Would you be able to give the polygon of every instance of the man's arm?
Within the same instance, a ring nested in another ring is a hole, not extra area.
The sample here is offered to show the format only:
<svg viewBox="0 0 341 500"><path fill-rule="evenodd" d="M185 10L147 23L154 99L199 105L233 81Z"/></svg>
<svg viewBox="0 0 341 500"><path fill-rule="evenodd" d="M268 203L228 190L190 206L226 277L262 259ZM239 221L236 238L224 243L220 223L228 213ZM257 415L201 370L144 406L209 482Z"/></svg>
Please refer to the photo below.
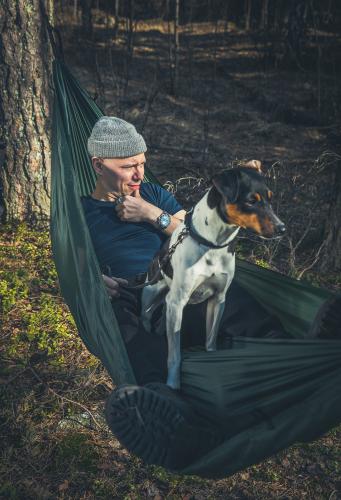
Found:
<svg viewBox="0 0 341 500"><path fill-rule="evenodd" d="M147 202L140 197L129 196L125 196L123 203L116 205L117 212L121 220L125 220L128 222L147 222L152 224L169 237L178 225L182 223L186 214L186 210L181 210L171 216L171 222L167 228L163 230L160 227L157 222L157 218L163 211L163 210ZM124 279L102 275L110 299L120 297L120 286L129 283Z"/></svg>
<svg viewBox="0 0 341 500"><path fill-rule="evenodd" d="M163 212L163 210L157 207L154 207L156 211L152 211L151 216L151 217L145 221L151 223L155 227L164 233L165 235L170 236L173 232L178 226L180 224L183 222L186 214L186 210L182 210L173 215L169 216L171 217L171 221L169 225L164 229L160 228L159 224L157 223L157 219Z"/></svg>
<svg viewBox="0 0 341 500"><path fill-rule="evenodd" d="M122 221L131 222L148 222L168 236L170 236L176 228L184 219L186 213L185 210L181 210L175 214L171 216L171 222L166 229L162 230L158 224L157 219L164 210L148 202L141 197L138 191L133 194L136 196L130 196L128 195L124 196L123 202L116 205L116 210L119 217Z"/></svg>

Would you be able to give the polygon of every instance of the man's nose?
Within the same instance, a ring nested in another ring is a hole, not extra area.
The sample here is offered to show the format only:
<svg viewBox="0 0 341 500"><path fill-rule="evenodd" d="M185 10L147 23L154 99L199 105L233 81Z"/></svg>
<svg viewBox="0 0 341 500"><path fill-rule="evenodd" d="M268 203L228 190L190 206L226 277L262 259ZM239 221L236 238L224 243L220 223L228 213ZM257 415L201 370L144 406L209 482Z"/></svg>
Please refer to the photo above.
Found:
<svg viewBox="0 0 341 500"><path fill-rule="evenodd" d="M142 169L136 168L133 174L133 179L136 180L142 180L143 178L143 173Z"/></svg>

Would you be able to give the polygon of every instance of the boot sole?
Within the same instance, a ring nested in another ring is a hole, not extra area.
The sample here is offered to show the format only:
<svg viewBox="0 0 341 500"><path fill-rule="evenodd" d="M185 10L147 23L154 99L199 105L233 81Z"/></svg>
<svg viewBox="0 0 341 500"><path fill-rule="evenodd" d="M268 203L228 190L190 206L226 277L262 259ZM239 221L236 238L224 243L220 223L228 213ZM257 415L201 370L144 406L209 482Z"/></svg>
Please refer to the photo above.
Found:
<svg viewBox="0 0 341 500"><path fill-rule="evenodd" d="M123 386L113 392L107 400L105 414L108 425L121 444L129 451L143 459L145 463L171 467L171 458L170 453L173 437L182 427L186 427L186 423L183 417L166 398L146 388L137 386Z"/></svg>

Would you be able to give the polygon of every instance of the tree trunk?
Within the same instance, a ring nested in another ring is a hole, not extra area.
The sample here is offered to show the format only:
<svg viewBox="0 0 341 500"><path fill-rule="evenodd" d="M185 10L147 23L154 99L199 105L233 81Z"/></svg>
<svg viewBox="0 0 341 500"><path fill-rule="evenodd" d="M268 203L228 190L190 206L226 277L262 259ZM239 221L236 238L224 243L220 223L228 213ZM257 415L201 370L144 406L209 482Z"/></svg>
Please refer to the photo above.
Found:
<svg viewBox="0 0 341 500"><path fill-rule="evenodd" d="M92 34L92 11L91 13L92 5L92 0L83 0L81 1L82 9L82 29L85 35L87 36L91 36Z"/></svg>
<svg viewBox="0 0 341 500"><path fill-rule="evenodd" d="M245 0L245 30L250 30L251 22L251 13L252 3L251 5L252 0Z"/></svg>
<svg viewBox="0 0 341 500"><path fill-rule="evenodd" d="M134 10L135 6L134 4L134 0L129 0L128 4L129 6L128 24L127 35L127 42L128 54L131 59L133 51L134 44L133 46L134 28Z"/></svg>
<svg viewBox="0 0 341 500"><path fill-rule="evenodd" d="M288 24L287 43L289 51L291 56L294 60L299 68L301 68L301 64L303 48L305 43L305 32L306 28L305 11L305 0L292 0L290 7L288 18ZM315 30L317 28L315 25Z"/></svg>
<svg viewBox="0 0 341 500"><path fill-rule="evenodd" d="M262 4L261 19L260 28L264 30L265 29L267 28L268 22L268 14L269 0L263 0Z"/></svg>
<svg viewBox="0 0 341 500"><path fill-rule="evenodd" d="M331 201L329 215L327 219L325 231L325 238L326 244L321 265L321 271L326 272L337 271L341 271L341 228L340 224L341 204L341 160L339 159L336 165L336 169L333 186L333 191L331 197Z"/></svg>
<svg viewBox="0 0 341 500"><path fill-rule="evenodd" d="M119 7L120 5L119 0L115 0L115 19L114 34L114 38L116 41L118 31L119 29Z"/></svg>
<svg viewBox="0 0 341 500"><path fill-rule="evenodd" d="M225 0L224 5L224 40L225 40L228 30L228 25L229 13L229 0Z"/></svg>
<svg viewBox="0 0 341 500"><path fill-rule="evenodd" d="M131 68L133 60L134 46L134 10L135 6L134 4L134 0L129 0L128 5L128 16L126 19L126 45L127 51L125 61L125 76L124 91L124 95L128 94L127 93L130 77ZM135 28L136 30L136 23Z"/></svg>
<svg viewBox="0 0 341 500"><path fill-rule="evenodd" d="M171 0L166 0L167 23L167 33L168 53L169 69L170 87L170 91L173 92L174 86L174 76L173 65L174 67L173 58L173 44L171 28Z"/></svg>
<svg viewBox="0 0 341 500"><path fill-rule="evenodd" d="M274 8L274 13L273 30L276 32L280 31L282 27L281 25L282 21L280 21L281 19L281 14L282 0L277 0L277 1Z"/></svg>
<svg viewBox="0 0 341 500"><path fill-rule="evenodd" d="M75 22L79 21L78 20L78 0L74 0L73 9L73 17Z"/></svg>
<svg viewBox="0 0 341 500"><path fill-rule="evenodd" d="M179 22L180 4L180 0L175 0L175 6L174 29L174 65L173 88L173 94L177 93L178 84L179 66Z"/></svg>
<svg viewBox="0 0 341 500"><path fill-rule="evenodd" d="M49 216L50 192L50 90L49 79L51 75L51 60L50 45L46 35L45 24L38 0L2 0L0 7L0 148L0 185L2 185L5 216L8 221L45 218ZM48 1L49 9L48 15L53 16L52 1Z"/></svg>

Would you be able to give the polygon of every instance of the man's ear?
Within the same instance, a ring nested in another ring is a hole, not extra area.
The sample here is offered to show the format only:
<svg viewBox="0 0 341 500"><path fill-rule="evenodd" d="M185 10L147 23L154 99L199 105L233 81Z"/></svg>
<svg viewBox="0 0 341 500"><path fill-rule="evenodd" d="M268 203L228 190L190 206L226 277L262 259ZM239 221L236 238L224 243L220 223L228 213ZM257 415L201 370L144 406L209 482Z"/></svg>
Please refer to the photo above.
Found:
<svg viewBox="0 0 341 500"><path fill-rule="evenodd" d="M92 157L91 161L96 174L98 175L102 175L102 164L100 160L100 158L96 157Z"/></svg>
<svg viewBox="0 0 341 500"><path fill-rule="evenodd" d="M255 169L258 173L263 174L262 169L262 163L258 160L253 159L246 162L243 166L246 167Z"/></svg>
<svg viewBox="0 0 341 500"><path fill-rule="evenodd" d="M240 179L240 171L233 169L229 169L231 170L226 170L221 173L216 175L212 178L212 182L214 186L223 197L226 204L227 203L235 203L237 200L239 195Z"/></svg>

